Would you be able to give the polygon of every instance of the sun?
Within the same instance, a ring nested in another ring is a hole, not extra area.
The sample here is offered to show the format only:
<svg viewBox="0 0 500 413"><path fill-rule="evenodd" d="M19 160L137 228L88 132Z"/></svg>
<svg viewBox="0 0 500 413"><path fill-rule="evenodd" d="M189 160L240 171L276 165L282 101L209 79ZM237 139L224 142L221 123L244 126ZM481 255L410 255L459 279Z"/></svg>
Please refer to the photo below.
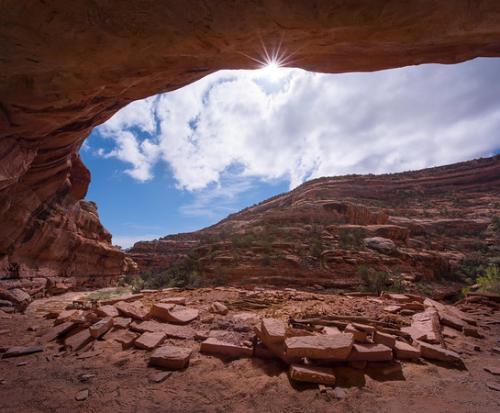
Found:
<svg viewBox="0 0 500 413"><path fill-rule="evenodd" d="M272 79L279 77L280 73L279 72L282 67L279 62L280 61L274 60L269 60L271 61L266 61L264 65L262 66L260 70L262 74L263 74L267 77L274 78Z"/></svg>

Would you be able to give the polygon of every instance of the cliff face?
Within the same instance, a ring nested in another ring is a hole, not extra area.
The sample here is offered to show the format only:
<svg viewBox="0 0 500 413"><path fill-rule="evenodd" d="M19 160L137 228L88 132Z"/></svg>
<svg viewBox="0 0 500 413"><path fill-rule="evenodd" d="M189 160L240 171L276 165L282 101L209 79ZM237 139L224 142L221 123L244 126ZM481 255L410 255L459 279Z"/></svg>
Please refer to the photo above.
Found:
<svg viewBox="0 0 500 413"><path fill-rule="evenodd" d="M291 65L311 70L329 72L366 71L430 62L454 64L477 56L500 56L500 4L497 0L471 1L365 1L351 2L324 0L308 1L190 1L188 6L180 1L103 2L54 0L49 2L9 0L3 2L0 18L1 57L0 62L0 269L0 277L34 278L42 274L50 274L50 278L74 277L83 283L95 276L107 280L116 279L126 263L122 252L113 248L95 213L86 210L82 202L90 177L77 155L80 146L93 127L103 122L119 109L133 100L182 87L220 68L256 68L253 58L263 58L262 44L272 51L281 43L281 50Z"/></svg>
<svg viewBox="0 0 500 413"><path fill-rule="evenodd" d="M429 281L452 276L465 258L500 256L500 228L495 225L495 217L500 217L500 156L412 172L376 176L369 175L322 178L308 182L293 190L232 215L215 225L197 232L170 236L155 241L138 243L128 252L143 270L161 271L181 262L188 256L199 272L209 279L217 279L222 276L229 282L249 285L253 284L342 286L354 286L360 283L360 269L364 267L372 271L382 271L404 282Z"/></svg>

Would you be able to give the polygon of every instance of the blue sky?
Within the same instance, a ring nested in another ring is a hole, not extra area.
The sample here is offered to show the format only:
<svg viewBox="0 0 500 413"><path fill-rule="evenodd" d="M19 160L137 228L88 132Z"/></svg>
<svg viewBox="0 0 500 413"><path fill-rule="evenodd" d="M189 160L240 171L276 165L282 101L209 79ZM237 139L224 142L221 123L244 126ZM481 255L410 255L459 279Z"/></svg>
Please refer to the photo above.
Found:
<svg viewBox="0 0 500 413"><path fill-rule="evenodd" d="M135 241L156 238L169 234L196 230L216 222L231 213L290 189L311 178L352 173L377 173L403 171L456 162L497 153L500 147L500 59L477 59L457 65L424 65L369 73L321 74L292 69L217 72L179 90L133 102L95 129L82 147L81 155L93 176L87 198L97 202L102 222L113 233L113 243L129 248Z"/></svg>

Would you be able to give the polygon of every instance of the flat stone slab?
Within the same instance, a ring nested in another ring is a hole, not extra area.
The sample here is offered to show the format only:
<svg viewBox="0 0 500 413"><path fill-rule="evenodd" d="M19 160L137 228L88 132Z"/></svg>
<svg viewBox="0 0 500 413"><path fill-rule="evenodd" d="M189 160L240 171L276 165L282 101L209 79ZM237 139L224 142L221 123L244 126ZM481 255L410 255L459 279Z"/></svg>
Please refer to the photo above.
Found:
<svg viewBox="0 0 500 413"><path fill-rule="evenodd" d="M322 332L326 335L332 335L339 334L342 332L338 329L340 328L329 326L324 326Z"/></svg>
<svg viewBox="0 0 500 413"><path fill-rule="evenodd" d="M295 381L320 384L327 385L335 385L336 379L333 369L326 368L322 367L315 367L292 364L290 367L289 372L290 378Z"/></svg>
<svg viewBox="0 0 500 413"><path fill-rule="evenodd" d="M111 305L103 305L105 306L98 307L96 311L97 314L102 317L117 317L119 316L119 312L116 307L115 307Z"/></svg>
<svg viewBox="0 0 500 413"><path fill-rule="evenodd" d="M120 328L125 329L129 327L132 321L132 318L128 317L115 317L113 320L113 327L116 328Z"/></svg>
<svg viewBox="0 0 500 413"><path fill-rule="evenodd" d="M7 358L18 357L32 354L45 351L43 346L26 346L28 347L20 346L15 346L9 348L3 353L2 358Z"/></svg>
<svg viewBox="0 0 500 413"><path fill-rule="evenodd" d="M108 317L101 320L89 327L89 329L90 333L93 338L99 338L112 328L113 324L113 319L112 317Z"/></svg>
<svg viewBox="0 0 500 413"><path fill-rule="evenodd" d="M394 347L396 343L396 338L395 336L390 334L377 331L376 330L373 336L373 341L377 344L382 344L388 347L393 348L395 348Z"/></svg>
<svg viewBox="0 0 500 413"><path fill-rule="evenodd" d="M419 342L419 347L422 357L428 359L449 362L456 362L461 360L460 356L456 353L450 350L445 349L439 346L430 344L425 342Z"/></svg>
<svg viewBox="0 0 500 413"><path fill-rule="evenodd" d="M295 357L299 358L306 357L312 359L346 360L348 358L353 346L354 338L352 334L339 334L335 335L310 336L292 337L285 339L285 355L288 357Z"/></svg>
<svg viewBox="0 0 500 413"><path fill-rule="evenodd" d="M411 326L418 329L423 330L426 334L426 341L432 344L435 342L439 342L439 333L441 329L440 319L438 314L436 310L432 309L428 309L424 311L417 313L412 316L412 321Z"/></svg>
<svg viewBox="0 0 500 413"><path fill-rule="evenodd" d="M186 299L185 297L177 296L175 297L167 297L160 300L160 303L168 303L181 305L185 305L186 303Z"/></svg>
<svg viewBox="0 0 500 413"><path fill-rule="evenodd" d="M161 332L165 333L167 337L173 338L184 339L193 339L196 335L196 331L192 328L188 326L167 324L158 322L153 320L149 320L141 323L137 323L135 322L131 324L130 329L141 333L148 332Z"/></svg>
<svg viewBox="0 0 500 413"><path fill-rule="evenodd" d="M166 338L166 334L162 332L146 332L136 339L134 343L135 347L147 350L151 350L157 347Z"/></svg>
<svg viewBox="0 0 500 413"><path fill-rule="evenodd" d="M278 319L272 318L263 318L261 322L261 330L263 335L265 336L266 342L277 343L282 343L285 339L286 329L286 325L284 321Z"/></svg>
<svg viewBox="0 0 500 413"><path fill-rule="evenodd" d="M130 317L137 320L143 320L148 316L148 311L142 304L137 302L131 303L123 301L115 303L115 306L120 313L121 314L127 317Z"/></svg>
<svg viewBox="0 0 500 413"><path fill-rule="evenodd" d="M59 337L63 335L73 328L75 326L75 322L69 321L64 323L54 326L43 335L39 338L39 342L42 343L47 343L54 340Z"/></svg>
<svg viewBox="0 0 500 413"><path fill-rule="evenodd" d="M210 354L223 356L233 358L252 357L253 353L253 349L248 347L236 345L234 344L225 342L211 337L202 342L201 345L200 351L205 354Z"/></svg>
<svg viewBox="0 0 500 413"><path fill-rule="evenodd" d="M138 336L138 334L132 332L125 329L118 329L120 330L115 330L105 335L104 338L107 340L113 340L121 344L123 349L127 349L133 346L134 343Z"/></svg>
<svg viewBox="0 0 500 413"><path fill-rule="evenodd" d="M66 338L64 342L66 348L72 351L77 351L82 348L87 344L91 342L93 338L90 333L89 329L85 329L71 336Z"/></svg>
<svg viewBox="0 0 500 413"><path fill-rule="evenodd" d="M397 341L394 347L394 352L397 359L404 360L416 359L420 358L420 350L406 343L399 341Z"/></svg>
<svg viewBox="0 0 500 413"><path fill-rule="evenodd" d="M402 307L397 305L391 305L384 307L383 310L390 313L396 313L402 309Z"/></svg>
<svg viewBox="0 0 500 413"><path fill-rule="evenodd" d="M484 367L484 370L490 373L491 374L496 375L500 375L500 367L491 367L487 366L489 367Z"/></svg>
<svg viewBox="0 0 500 413"><path fill-rule="evenodd" d="M168 303L155 303L152 308L150 312L151 316L166 322L177 324L187 324L195 319L199 316L199 311L196 309L192 309Z"/></svg>
<svg viewBox="0 0 500 413"><path fill-rule="evenodd" d="M393 353L391 348L386 346L382 344L363 344L355 343L348 358L349 361L371 361L375 362L380 361L389 361L393 359Z"/></svg>
<svg viewBox="0 0 500 413"><path fill-rule="evenodd" d="M74 310L65 310L60 313L56 319L54 323L56 325L64 323L73 320L82 316L83 312L80 310L72 309Z"/></svg>
<svg viewBox="0 0 500 413"><path fill-rule="evenodd" d="M344 333L349 333L353 335L355 343L356 342L358 342L363 343L367 341L368 334L367 331L361 330L357 328L351 323L349 324L348 324L344 330Z"/></svg>
<svg viewBox="0 0 500 413"><path fill-rule="evenodd" d="M150 365L168 369L175 370L182 369L188 366L190 358L192 351L190 348L178 347L176 346L166 345L160 347L153 352L150 358L149 363Z"/></svg>

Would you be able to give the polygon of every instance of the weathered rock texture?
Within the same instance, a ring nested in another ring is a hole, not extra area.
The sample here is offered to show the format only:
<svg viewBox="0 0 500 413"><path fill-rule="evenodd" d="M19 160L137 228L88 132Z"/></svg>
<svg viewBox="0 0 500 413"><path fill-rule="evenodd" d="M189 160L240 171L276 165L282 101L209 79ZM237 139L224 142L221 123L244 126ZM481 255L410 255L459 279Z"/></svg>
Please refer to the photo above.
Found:
<svg viewBox="0 0 500 413"><path fill-rule="evenodd" d="M0 246L1 275L24 279L41 276L44 280L70 276L85 284L89 278L115 280L123 268L124 254L111 247L108 233L100 226L94 207L82 202L90 177L77 155L79 148L93 127L133 100L181 87L221 68L256 68L253 58L263 58L262 44L272 50L281 43L281 50L289 59L287 64L311 70L328 72L367 71L429 62L454 63L481 56L500 56L500 3L496 1L371 1L245 1L145 1L137 2L76 0L30 1L8 0L2 2L0 17Z"/></svg>
<svg viewBox="0 0 500 413"><path fill-rule="evenodd" d="M418 171L383 175L355 175L317 179L306 183L287 193L277 196L230 216L213 226L196 232L170 236L158 240L138 243L130 250L130 254L143 270L162 271L174 265L197 271L212 280L250 285L264 284L310 286L316 284L326 287L358 287L362 281L363 266L368 273L385 272L393 281L402 285L422 280L427 282L439 279L455 279L468 259L485 259L499 255L500 229L495 223L500 215L500 156Z"/></svg>

